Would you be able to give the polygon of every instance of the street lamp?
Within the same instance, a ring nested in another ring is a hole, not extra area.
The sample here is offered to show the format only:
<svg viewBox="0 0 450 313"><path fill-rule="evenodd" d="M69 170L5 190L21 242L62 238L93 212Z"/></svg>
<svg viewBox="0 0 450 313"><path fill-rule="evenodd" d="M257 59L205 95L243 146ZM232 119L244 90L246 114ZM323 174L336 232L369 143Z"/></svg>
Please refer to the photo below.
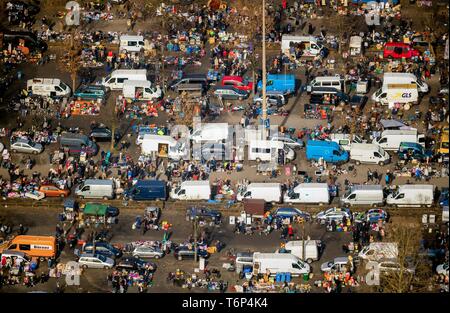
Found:
<svg viewBox="0 0 450 313"><path fill-rule="evenodd" d="M267 139L266 125L267 115L267 110L266 87L266 83L267 79L266 74L266 48L265 41L266 35L265 8L265 0L262 0L262 56L262 99L263 97L262 104L262 120L263 128L262 132L263 136L263 139Z"/></svg>

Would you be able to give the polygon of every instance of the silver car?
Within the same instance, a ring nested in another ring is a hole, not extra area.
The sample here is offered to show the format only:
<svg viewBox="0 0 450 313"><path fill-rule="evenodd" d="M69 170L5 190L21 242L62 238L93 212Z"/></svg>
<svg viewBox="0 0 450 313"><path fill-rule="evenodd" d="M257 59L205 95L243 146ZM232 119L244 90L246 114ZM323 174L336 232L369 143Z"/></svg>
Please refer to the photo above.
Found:
<svg viewBox="0 0 450 313"><path fill-rule="evenodd" d="M42 152L43 151L43 147L41 144L33 142L34 141L24 139L20 139L11 144L11 148L12 152L16 153L18 152L27 153L38 154Z"/></svg>
<svg viewBox="0 0 450 313"><path fill-rule="evenodd" d="M145 258L153 258L158 259L164 256L164 252L158 248L157 247L147 246L139 246L141 247L137 247L133 250L132 254L134 257Z"/></svg>
<svg viewBox="0 0 450 313"><path fill-rule="evenodd" d="M113 259L104 256L99 254L92 254L86 253L88 254L82 254L79 259L78 262L81 267L85 269L88 268L97 268L110 269L113 267L115 263Z"/></svg>
<svg viewBox="0 0 450 313"><path fill-rule="evenodd" d="M273 141L277 141L282 142L287 146L293 149L300 149L304 147L304 144L301 140L300 142L295 140L291 138L286 136L274 135L269 138L269 140Z"/></svg>

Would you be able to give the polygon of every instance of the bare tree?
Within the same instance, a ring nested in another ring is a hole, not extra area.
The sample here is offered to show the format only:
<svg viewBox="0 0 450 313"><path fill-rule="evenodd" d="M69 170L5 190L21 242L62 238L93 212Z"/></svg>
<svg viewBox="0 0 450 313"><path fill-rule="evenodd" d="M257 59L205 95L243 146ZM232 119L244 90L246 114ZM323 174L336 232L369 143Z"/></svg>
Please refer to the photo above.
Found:
<svg viewBox="0 0 450 313"><path fill-rule="evenodd" d="M380 280L383 292L392 293L422 292L426 290L432 276L430 265L426 261L425 257L421 255L419 251L422 235L420 225L413 223L401 223L389 228L389 234L387 240L398 243L398 266L397 270L381 275Z"/></svg>
<svg viewBox="0 0 450 313"><path fill-rule="evenodd" d="M81 61L81 51L82 47L79 41L74 39L75 32L72 32L70 36L70 42L69 46L66 51L67 51L60 60L59 67L64 71L69 73L72 81L72 91L75 91L77 78L78 73L82 66Z"/></svg>

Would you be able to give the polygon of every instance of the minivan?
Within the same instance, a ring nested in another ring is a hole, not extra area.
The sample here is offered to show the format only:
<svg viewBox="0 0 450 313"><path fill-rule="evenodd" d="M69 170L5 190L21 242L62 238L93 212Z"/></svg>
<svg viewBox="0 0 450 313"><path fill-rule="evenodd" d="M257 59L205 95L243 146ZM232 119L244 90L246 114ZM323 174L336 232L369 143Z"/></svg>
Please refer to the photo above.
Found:
<svg viewBox="0 0 450 313"><path fill-rule="evenodd" d="M93 243L87 243L83 246L82 251L83 249L83 253L94 253L94 249L96 254L99 254L109 258L118 258L122 256L122 251L118 249L106 242L98 242L96 243L95 244L95 250Z"/></svg>
<svg viewBox="0 0 450 313"><path fill-rule="evenodd" d="M176 79L170 82L169 85L169 89L176 91L177 90L179 86L189 84L202 84L204 89L207 89L208 85L208 81L206 75L202 74L188 74L190 75L185 75L180 79Z"/></svg>
<svg viewBox="0 0 450 313"><path fill-rule="evenodd" d="M115 194L115 190L114 181L110 179L104 179L106 180L98 179L86 179L83 183L76 187L75 194L81 198L100 198L106 200L110 199L114 199Z"/></svg>
<svg viewBox="0 0 450 313"><path fill-rule="evenodd" d="M121 35L123 36L120 36L120 44L119 51L138 52L144 50L144 44L145 46L144 40L144 36L125 35Z"/></svg>
<svg viewBox="0 0 450 313"><path fill-rule="evenodd" d="M313 79L307 87L307 92L311 92L315 89L320 88L332 88L338 91L345 91L345 84L343 79L338 75L334 76L327 76L317 77Z"/></svg>
<svg viewBox="0 0 450 313"><path fill-rule="evenodd" d="M60 138L60 147L68 151L69 154L73 155L77 155L84 151L89 156L93 156L97 154L98 150L98 146L85 135L81 134L63 133Z"/></svg>

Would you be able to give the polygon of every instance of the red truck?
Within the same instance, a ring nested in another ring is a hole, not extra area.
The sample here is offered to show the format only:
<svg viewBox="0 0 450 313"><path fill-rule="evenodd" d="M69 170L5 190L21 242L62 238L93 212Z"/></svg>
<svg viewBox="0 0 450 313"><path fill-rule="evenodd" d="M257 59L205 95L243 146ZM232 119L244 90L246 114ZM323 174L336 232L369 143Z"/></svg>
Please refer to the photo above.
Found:
<svg viewBox="0 0 450 313"><path fill-rule="evenodd" d="M221 81L220 85L223 86L232 86L240 90L244 90L248 92L251 92L253 87L253 83L239 76L224 76Z"/></svg>
<svg viewBox="0 0 450 313"><path fill-rule="evenodd" d="M391 42L385 44L383 53L383 57L386 58L400 59L403 58L409 59L414 57L418 57L421 53L419 51L413 48L408 44L397 42Z"/></svg>

